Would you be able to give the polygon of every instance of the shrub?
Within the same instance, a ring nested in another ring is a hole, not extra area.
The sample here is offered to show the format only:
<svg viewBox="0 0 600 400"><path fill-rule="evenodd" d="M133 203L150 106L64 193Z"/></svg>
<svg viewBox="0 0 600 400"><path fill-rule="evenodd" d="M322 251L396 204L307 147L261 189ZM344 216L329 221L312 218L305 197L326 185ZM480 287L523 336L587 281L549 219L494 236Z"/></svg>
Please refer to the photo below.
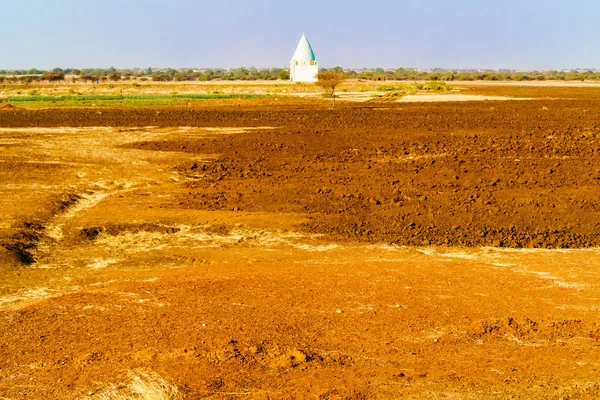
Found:
<svg viewBox="0 0 600 400"><path fill-rule="evenodd" d="M282 69L278 74L278 78L281 80L289 80L290 78L289 70L288 72L286 69Z"/></svg>
<svg viewBox="0 0 600 400"><path fill-rule="evenodd" d="M42 79L51 82L64 80L65 76L64 72L61 70L52 70L54 71L49 71L45 72L42 76Z"/></svg>
<svg viewBox="0 0 600 400"><path fill-rule="evenodd" d="M173 79L173 77L171 75L167 74L153 74L151 77L152 81L172 81Z"/></svg>
<svg viewBox="0 0 600 400"><path fill-rule="evenodd" d="M378 91L388 91L401 90L401 88L396 86L388 85L384 85L377 88Z"/></svg>
<svg viewBox="0 0 600 400"><path fill-rule="evenodd" d="M423 85L421 90L445 91L451 90L451 89L446 82L434 81L430 81Z"/></svg>
<svg viewBox="0 0 600 400"><path fill-rule="evenodd" d="M91 75L85 74L87 75L81 75L80 78L82 80L85 82L91 81L95 81L96 79L97 78Z"/></svg>
<svg viewBox="0 0 600 400"><path fill-rule="evenodd" d="M193 72L188 71L186 72L180 72L175 74L174 76L174 80L177 81L194 81L198 79L198 74Z"/></svg>

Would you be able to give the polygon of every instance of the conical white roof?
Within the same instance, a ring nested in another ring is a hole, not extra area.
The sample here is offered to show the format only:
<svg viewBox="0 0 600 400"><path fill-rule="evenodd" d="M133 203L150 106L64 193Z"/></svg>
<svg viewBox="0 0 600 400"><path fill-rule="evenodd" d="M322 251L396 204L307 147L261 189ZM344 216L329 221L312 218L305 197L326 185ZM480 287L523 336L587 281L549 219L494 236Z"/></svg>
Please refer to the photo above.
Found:
<svg viewBox="0 0 600 400"><path fill-rule="evenodd" d="M303 35L300 40L296 50L293 56L292 60L297 61L311 61L311 60L315 61L317 60L314 53L312 48L308 40L304 34Z"/></svg>

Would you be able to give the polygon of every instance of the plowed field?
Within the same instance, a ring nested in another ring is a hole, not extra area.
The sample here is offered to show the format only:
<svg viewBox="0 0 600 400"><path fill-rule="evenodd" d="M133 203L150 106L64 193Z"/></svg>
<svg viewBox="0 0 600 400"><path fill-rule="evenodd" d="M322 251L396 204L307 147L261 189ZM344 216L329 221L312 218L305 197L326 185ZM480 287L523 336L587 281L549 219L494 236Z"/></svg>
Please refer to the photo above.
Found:
<svg viewBox="0 0 600 400"><path fill-rule="evenodd" d="M0 274L0 399L97 398L112 384L119 386L132 374L156 373L173 383L186 398L309 398L332 399L403 398L593 398L600 396L600 269L600 88L586 88L571 99L434 103L342 103L334 110L318 100L276 99L213 101L184 108L0 110ZM538 87L514 89L522 96L538 97Z"/></svg>

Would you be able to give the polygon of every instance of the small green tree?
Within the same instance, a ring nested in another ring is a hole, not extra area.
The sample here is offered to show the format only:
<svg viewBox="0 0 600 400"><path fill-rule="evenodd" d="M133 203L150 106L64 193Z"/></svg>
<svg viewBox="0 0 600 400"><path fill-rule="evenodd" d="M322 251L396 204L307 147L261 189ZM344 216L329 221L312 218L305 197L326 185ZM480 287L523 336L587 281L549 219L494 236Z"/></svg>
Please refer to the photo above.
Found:
<svg viewBox="0 0 600 400"><path fill-rule="evenodd" d="M333 108L335 108L335 91L337 87L345 80L345 76L343 74L333 71L327 71L325 72L321 72L317 74L317 79L316 85L322 88L327 96L332 98L333 102Z"/></svg>
<svg viewBox="0 0 600 400"><path fill-rule="evenodd" d="M281 69L278 74L278 78L281 80L288 80L290 79L290 75L288 70L284 69Z"/></svg>

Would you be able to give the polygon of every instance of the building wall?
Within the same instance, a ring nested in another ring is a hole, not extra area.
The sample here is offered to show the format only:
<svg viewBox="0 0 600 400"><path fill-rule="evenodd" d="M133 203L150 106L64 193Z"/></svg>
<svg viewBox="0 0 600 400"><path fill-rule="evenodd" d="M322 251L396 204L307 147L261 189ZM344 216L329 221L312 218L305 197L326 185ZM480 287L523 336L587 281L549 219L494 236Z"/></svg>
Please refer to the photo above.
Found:
<svg viewBox="0 0 600 400"><path fill-rule="evenodd" d="M308 65L302 65L298 62L292 61L290 71L291 82L316 82L317 80L316 76L318 72L318 66L317 62L312 62Z"/></svg>

